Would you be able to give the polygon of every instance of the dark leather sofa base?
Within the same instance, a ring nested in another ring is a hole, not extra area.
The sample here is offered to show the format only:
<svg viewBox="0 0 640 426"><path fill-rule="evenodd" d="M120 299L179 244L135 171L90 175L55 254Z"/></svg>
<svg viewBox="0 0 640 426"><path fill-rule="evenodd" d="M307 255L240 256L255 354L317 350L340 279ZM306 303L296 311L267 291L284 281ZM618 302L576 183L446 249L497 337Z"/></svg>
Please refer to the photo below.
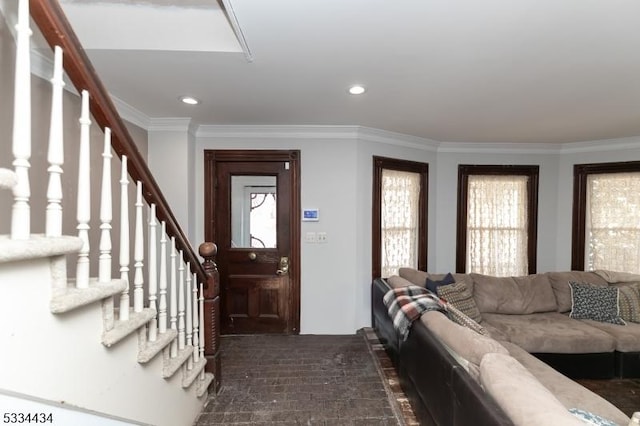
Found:
<svg viewBox="0 0 640 426"><path fill-rule="evenodd" d="M615 373L617 377L622 378L640 378L640 352L615 352Z"/></svg>
<svg viewBox="0 0 640 426"><path fill-rule="evenodd" d="M453 426L484 425L513 425L504 412L457 361L450 355L435 336L419 321L414 322L406 341L400 342L382 301L383 295L390 289L385 282L378 279L372 284L372 317L374 329L394 364L398 373L401 385L410 402L414 412L421 425Z"/></svg>
<svg viewBox="0 0 640 426"><path fill-rule="evenodd" d="M415 322L406 341L401 343L399 355L399 373L401 384L406 389L417 417L421 420L421 424L432 424L444 426L492 425L509 425L513 424L497 404L468 373L465 369L458 364L444 348L437 338L420 322Z"/></svg>
<svg viewBox="0 0 640 426"><path fill-rule="evenodd" d="M607 353L568 354L560 353L533 353L533 355L553 368L572 379L609 379L615 377L615 357L612 351Z"/></svg>

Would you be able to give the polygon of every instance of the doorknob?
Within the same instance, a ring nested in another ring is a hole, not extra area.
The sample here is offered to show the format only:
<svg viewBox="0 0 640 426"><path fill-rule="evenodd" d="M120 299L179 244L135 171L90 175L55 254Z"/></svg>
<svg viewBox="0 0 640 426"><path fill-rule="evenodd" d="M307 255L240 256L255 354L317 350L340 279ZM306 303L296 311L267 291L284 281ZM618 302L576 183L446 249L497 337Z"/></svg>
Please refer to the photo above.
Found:
<svg viewBox="0 0 640 426"><path fill-rule="evenodd" d="M277 271L276 272L277 275L286 275L288 274L289 264L289 258L287 257L281 257L279 262L279 266Z"/></svg>

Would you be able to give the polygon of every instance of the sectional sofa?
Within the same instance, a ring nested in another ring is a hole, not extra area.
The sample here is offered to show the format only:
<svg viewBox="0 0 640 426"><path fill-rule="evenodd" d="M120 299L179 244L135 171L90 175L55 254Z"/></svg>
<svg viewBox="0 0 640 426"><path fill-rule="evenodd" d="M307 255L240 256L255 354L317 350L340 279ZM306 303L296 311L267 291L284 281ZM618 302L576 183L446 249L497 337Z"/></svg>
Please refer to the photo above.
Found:
<svg viewBox="0 0 640 426"><path fill-rule="evenodd" d="M455 287L463 283L480 316L479 321L485 336L453 322L442 312L427 312L414 323L406 340L402 339L395 330L382 299L391 288L413 285L424 286L428 277L432 284L442 282L444 275L402 268L398 277L374 281L372 291L372 316L374 327L398 368L402 384L419 416L428 424L452 425L463 424L573 424L579 415L596 415L625 426L630 419L613 405L569 378L640 377L640 324L629 322L624 326L586 319L576 319L569 316L572 306L572 288L569 283L588 283L597 290L631 286L637 276L607 272L553 272L522 277L500 278L477 274L453 274Z"/></svg>

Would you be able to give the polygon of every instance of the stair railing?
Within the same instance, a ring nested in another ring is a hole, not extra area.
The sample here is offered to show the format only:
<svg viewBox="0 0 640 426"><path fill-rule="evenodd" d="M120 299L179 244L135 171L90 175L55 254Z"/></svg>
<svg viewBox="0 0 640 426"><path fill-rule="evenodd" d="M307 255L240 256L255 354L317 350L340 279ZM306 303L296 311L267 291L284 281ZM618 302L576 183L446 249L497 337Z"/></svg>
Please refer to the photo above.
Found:
<svg viewBox="0 0 640 426"><path fill-rule="evenodd" d="M147 362L162 350L165 358L162 376L169 378L184 365L182 386L186 388L199 379L199 395L204 394L213 379L216 392L220 385L220 362L217 352L219 299L206 301L215 303L209 306L205 317L205 291L209 300L218 293L217 271L214 264L215 244L205 242L199 252L206 259L202 265L175 218L144 160L139 152L57 2L45 0L19 0L19 21L17 27L13 147L14 171L0 170L4 182L10 182L14 195L12 215L11 238L15 240L30 240L29 174L31 149L30 122L31 118L30 85L29 6L33 19L54 51L51 117L48 154L49 185L47 189L46 238L62 237L62 185L61 180L64 151L62 94L63 86L63 64L68 76L81 94L80 137L77 210L77 230L80 243L75 283L58 285L52 293L51 308L52 313L62 313L96 301L102 301L103 329L102 343L108 348L138 329L139 345L138 362ZM89 243L91 213L90 132L92 116L104 132L103 165L100 198L100 236L97 278L90 278L91 249ZM111 236L113 208L112 203L111 170L112 148L122 160L120 187L121 199L119 249L120 279L112 279L112 249ZM128 196L129 176L136 182L133 253L133 307L129 301L130 265L129 223L130 208ZM144 301L144 238L146 228L149 246L148 301ZM205 376L205 346L215 349L212 365L207 368L213 375ZM143 198L149 205L149 222L145 227ZM210 342L206 342L205 331L207 326L211 329ZM157 245L157 220L160 220L160 241ZM119 298L119 308L115 308L115 297ZM171 279L167 284L167 268Z"/></svg>
<svg viewBox="0 0 640 426"><path fill-rule="evenodd" d="M92 116L101 129L110 128L112 137L111 145L119 157L126 155L128 159L128 173L135 182L139 181L143 183L143 196L149 205L155 204L158 220L166 222L168 235L175 237L178 250L182 250L186 261L190 262L192 269L198 276L199 280L207 287L208 278L197 255L177 221L146 163L112 102L110 97L103 85L59 4L54 0L29 0L31 16L52 49L59 45L64 52L64 70L80 94L85 89L91 94L89 101L90 111ZM26 128L30 126L19 126Z"/></svg>

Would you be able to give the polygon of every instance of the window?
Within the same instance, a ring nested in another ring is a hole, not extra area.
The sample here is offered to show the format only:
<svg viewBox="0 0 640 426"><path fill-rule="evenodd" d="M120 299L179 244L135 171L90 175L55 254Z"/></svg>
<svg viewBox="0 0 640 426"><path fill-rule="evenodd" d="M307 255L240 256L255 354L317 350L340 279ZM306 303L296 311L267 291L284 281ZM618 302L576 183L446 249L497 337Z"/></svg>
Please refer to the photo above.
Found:
<svg viewBox="0 0 640 426"><path fill-rule="evenodd" d="M498 166L460 165L459 169L456 271L467 273L472 272L498 276L515 276L535 273L536 266L537 214L537 199L539 166Z"/></svg>
<svg viewBox="0 0 640 426"><path fill-rule="evenodd" d="M574 196L572 250L572 270L591 270L602 269L640 273L640 162L626 162L622 163L609 163L574 165Z"/></svg>
<svg viewBox="0 0 640 426"><path fill-rule="evenodd" d="M399 267L412 267L426 271L427 247L427 233L426 224L428 164L380 157L374 157L373 191L372 268L373 278L386 277L397 274Z"/></svg>

